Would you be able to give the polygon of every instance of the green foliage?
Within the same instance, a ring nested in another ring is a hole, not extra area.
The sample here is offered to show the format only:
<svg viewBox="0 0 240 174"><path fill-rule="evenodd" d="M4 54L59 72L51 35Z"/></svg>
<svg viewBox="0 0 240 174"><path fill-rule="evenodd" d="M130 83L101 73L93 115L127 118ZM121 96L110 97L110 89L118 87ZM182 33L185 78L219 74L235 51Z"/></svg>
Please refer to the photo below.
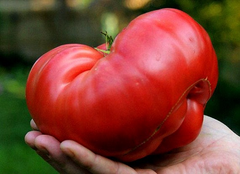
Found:
<svg viewBox="0 0 240 174"><path fill-rule="evenodd" d="M25 85L29 69L25 68L16 68L11 71L6 71L0 67L0 125L1 129L0 134L0 171L7 174L21 174L32 173L36 174L51 173L57 173L48 165L30 148L25 144L24 139L25 134L30 130L30 116L27 109L25 99Z"/></svg>

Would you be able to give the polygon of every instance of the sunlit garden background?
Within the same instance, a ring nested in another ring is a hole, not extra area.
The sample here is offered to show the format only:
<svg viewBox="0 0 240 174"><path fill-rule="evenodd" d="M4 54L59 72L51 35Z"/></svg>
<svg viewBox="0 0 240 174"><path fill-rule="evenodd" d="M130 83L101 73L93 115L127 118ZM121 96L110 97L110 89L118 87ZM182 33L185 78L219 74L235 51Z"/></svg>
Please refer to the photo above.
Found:
<svg viewBox="0 0 240 174"><path fill-rule="evenodd" d="M62 44L69 43L82 43L95 47L104 41L100 31L106 31L114 36L134 18L143 13L153 10L167 7L178 8L188 13L206 29L211 38L219 59L219 83L213 97L208 104L205 113L225 123L238 134L240 133L240 34L240 5L239 0L173 0L169 1L165 0L124 0L120 1L108 0L0 0L0 131L0 173L9 174L21 174L32 173L36 174L51 173L57 173L32 150L24 144L24 136L30 129L29 122L31 118L28 112L25 101L25 86L28 73L32 65L40 55L53 48Z"/></svg>

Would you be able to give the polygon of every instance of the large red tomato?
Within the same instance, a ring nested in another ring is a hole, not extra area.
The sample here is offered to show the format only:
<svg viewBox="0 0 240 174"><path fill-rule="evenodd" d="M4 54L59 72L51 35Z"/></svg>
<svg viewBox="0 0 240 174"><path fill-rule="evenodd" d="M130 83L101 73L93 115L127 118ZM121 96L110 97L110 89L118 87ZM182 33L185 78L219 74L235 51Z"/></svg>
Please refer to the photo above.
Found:
<svg viewBox="0 0 240 174"><path fill-rule="evenodd" d="M217 83L218 75L217 58L208 34L200 25L184 12L174 9L163 9L143 14L135 19L118 35L114 41L109 54L105 55L91 47L79 44L69 44L60 46L46 53L36 62L32 68L27 81L26 94L27 105L31 115L42 133L53 135L60 141L68 139L74 140L99 154L110 157L114 157L123 161L132 161L152 154L163 153L178 147L184 146L194 140L198 135L202 125L205 105L212 95Z"/></svg>

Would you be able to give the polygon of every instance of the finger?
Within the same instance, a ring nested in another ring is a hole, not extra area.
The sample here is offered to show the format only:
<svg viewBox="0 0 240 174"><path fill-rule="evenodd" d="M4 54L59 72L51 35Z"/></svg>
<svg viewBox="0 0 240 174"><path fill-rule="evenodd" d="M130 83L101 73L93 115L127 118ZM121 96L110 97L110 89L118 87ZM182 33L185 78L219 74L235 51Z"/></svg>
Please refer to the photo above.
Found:
<svg viewBox="0 0 240 174"><path fill-rule="evenodd" d="M58 171L58 172L66 174L77 174L82 173L80 174L84 174L87 173L83 170L70 159L64 154L60 148L60 143L58 140L51 136L47 135L39 135L35 140L35 145L38 150L37 151L37 152L41 157Z"/></svg>
<svg viewBox="0 0 240 174"><path fill-rule="evenodd" d="M36 137L37 137L42 134L41 132L37 131L32 131L28 132L25 136L25 138L24 138L27 145L36 150L35 143L35 141Z"/></svg>
<svg viewBox="0 0 240 174"><path fill-rule="evenodd" d="M62 142L60 146L63 152L64 153L75 161L76 163L85 168L89 171L95 174L113 174L111 173L118 174L136 174L136 171L128 166L122 163L113 161L109 159L99 155L94 154L93 152L79 144L73 141L69 140Z"/></svg>
<svg viewBox="0 0 240 174"><path fill-rule="evenodd" d="M57 168L57 167L52 160L51 161L50 155L47 149L49 149L44 147L46 145L43 142L46 135L42 135L42 133L38 131L32 131L28 132L25 136L25 140L26 144L27 144L37 152L38 154L39 155L47 162L53 166L55 167L53 168ZM53 153L55 153L54 151Z"/></svg>
<svg viewBox="0 0 240 174"><path fill-rule="evenodd" d="M51 165L57 170L60 171L62 170L62 166L64 163L64 158L65 158L63 154L60 149L60 142L53 137L52 137L48 135L39 135L35 140L35 145L37 149L37 153L46 161Z"/></svg>
<svg viewBox="0 0 240 174"><path fill-rule="evenodd" d="M31 128L34 130L39 130L36 124L33 119L31 119L30 124Z"/></svg>
<svg viewBox="0 0 240 174"><path fill-rule="evenodd" d="M38 150L45 152L51 152L53 154L61 154L61 151L59 147L60 146L60 142L58 140L51 136L42 134L37 137L36 136L35 142L35 146L36 146Z"/></svg>

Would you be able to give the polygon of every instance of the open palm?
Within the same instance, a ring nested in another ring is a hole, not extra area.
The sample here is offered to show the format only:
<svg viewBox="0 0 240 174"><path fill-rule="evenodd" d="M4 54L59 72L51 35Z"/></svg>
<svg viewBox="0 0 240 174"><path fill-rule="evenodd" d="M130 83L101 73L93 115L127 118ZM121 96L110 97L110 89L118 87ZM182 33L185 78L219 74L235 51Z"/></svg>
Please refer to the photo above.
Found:
<svg viewBox="0 0 240 174"><path fill-rule="evenodd" d="M51 136L43 134L37 130L28 132L25 138L26 143L35 150L46 161L50 164L58 171L63 174L86 174L90 173L95 174L135 174L140 173L149 174L153 173L154 174L175 174L182 173L180 174L189 173L200 174L205 173L222 174L231 173L236 174L240 173L240 138L226 126L220 122L207 116L204 116L204 123L201 132L195 141L186 146L174 150L168 153L159 155L149 156L143 159L130 163L126 164L114 161L96 154L87 149L74 141L68 140L61 143ZM34 129L38 129L32 120L31 125Z"/></svg>

